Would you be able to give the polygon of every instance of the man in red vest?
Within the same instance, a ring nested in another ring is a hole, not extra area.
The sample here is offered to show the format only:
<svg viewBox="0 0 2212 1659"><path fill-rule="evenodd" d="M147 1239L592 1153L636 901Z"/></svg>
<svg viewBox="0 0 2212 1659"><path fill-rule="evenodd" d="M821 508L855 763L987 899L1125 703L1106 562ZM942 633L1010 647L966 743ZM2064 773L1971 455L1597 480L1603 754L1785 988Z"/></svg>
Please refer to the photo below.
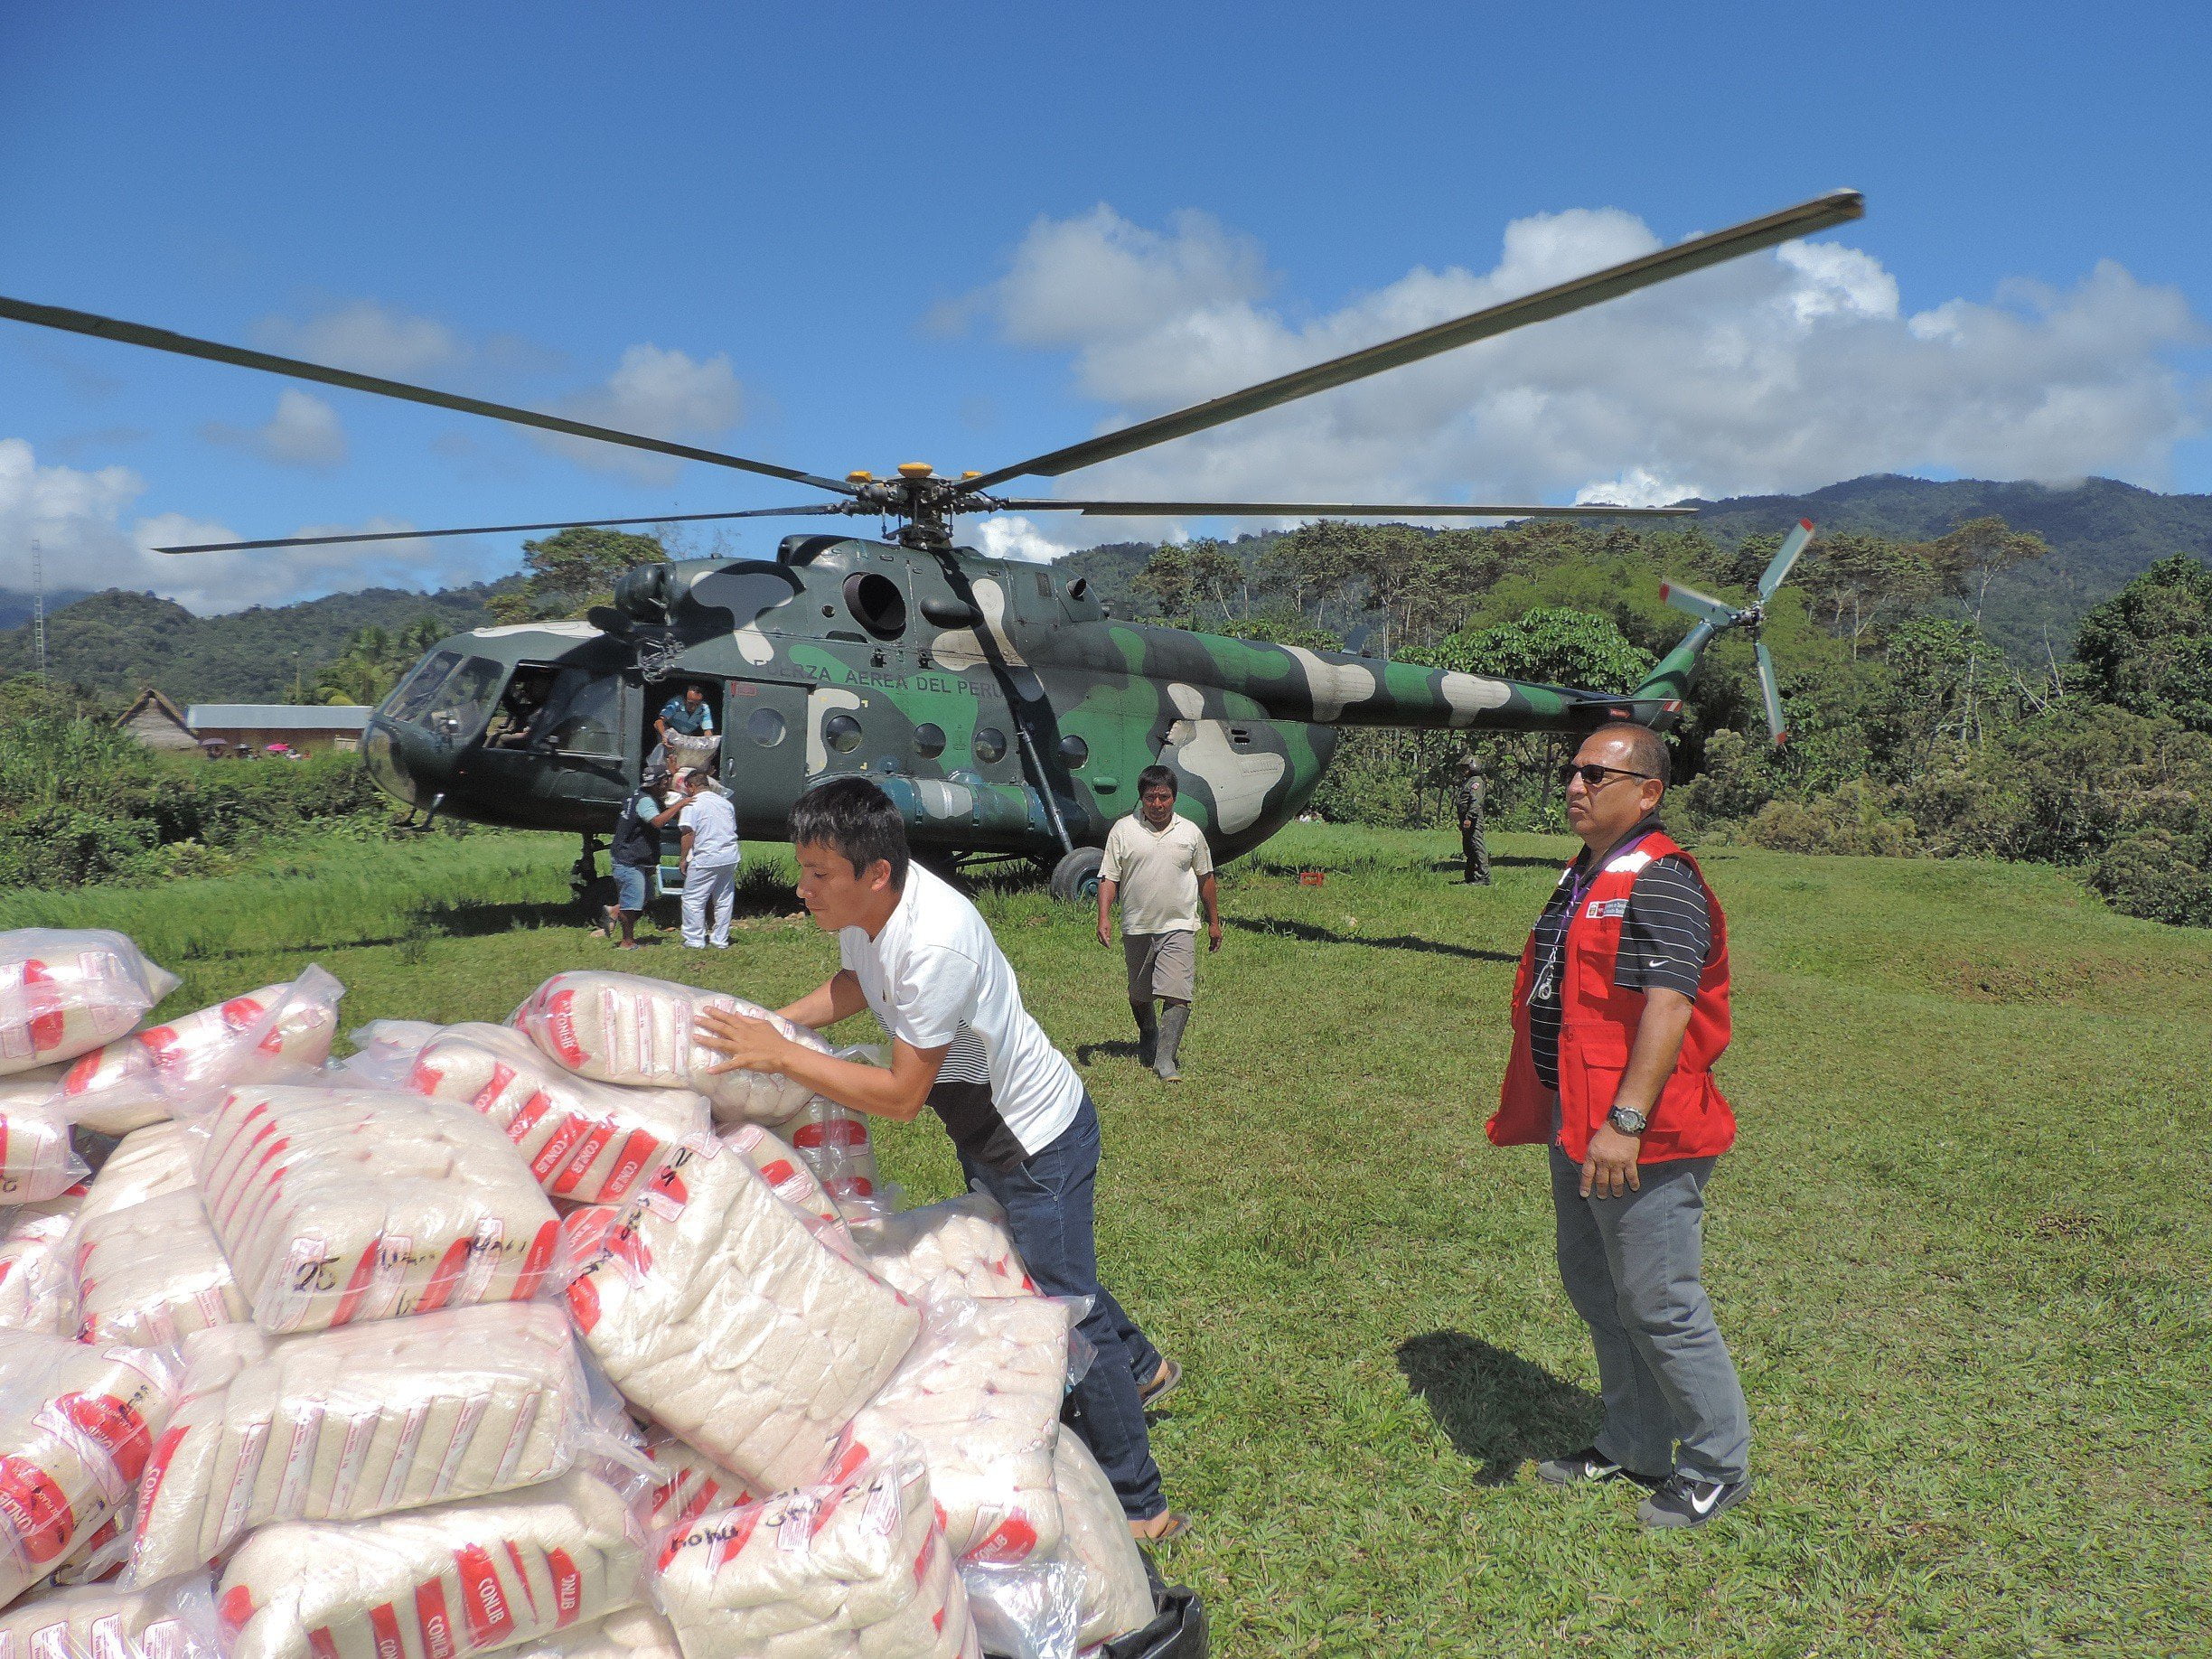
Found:
<svg viewBox="0 0 2212 1659"><path fill-rule="evenodd" d="M1648 1489L1638 1515L1648 1527L1700 1526L1748 1493L1749 1425L1742 1391L1699 1276L1704 1191L1716 1160L1734 1141L1735 1120L1711 1073L1729 1038L1729 961L1722 910L1698 868L1656 821L1670 772L1665 743L1645 726L1616 723L1590 734L1562 773L1569 826L1585 843L1542 911L1522 957L1513 998L1513 1050L1489 1137L1495 1145L1549 1144L1558 1261L1568 1297L1591 1332L1601 1382L1605 1419L1593 1446L1540 1463L1539 1477L1561 1485L1626 1479Z"/></svg>

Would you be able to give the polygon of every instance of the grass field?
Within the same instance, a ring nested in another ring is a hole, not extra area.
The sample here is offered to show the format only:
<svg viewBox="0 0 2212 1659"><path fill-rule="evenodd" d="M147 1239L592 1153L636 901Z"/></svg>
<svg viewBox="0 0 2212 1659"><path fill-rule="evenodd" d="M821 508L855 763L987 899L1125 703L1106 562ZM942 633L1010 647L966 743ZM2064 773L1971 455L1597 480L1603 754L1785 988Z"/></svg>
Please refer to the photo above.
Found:
<svg viewBox="0 0 2212 1659"><path fill-rule="evenodd" d="M1731 920L1739 1036L1721 1073L1744 1129L1711 1188L1707 1275L1753 1406L1759 1487L1750 1503L1701 1533L1639 1535L1627 1495L1539 1488L1526 1460L1588 1441L1595 1423L1595 1366L1550 1262L1550 1212L1540 1154L1491 1149L1481 1132L1503 1062L1512 961L1568 842L1503 836L1494 890L1457 886L1443 837L1308 828L1292 830L1225 876L1226 948L1206 962L1180 1089L1135 1067L1118 968L1081 917L1031 889L984 897L1039 1017L1083 1071L1107 1122L1101 1239L1109 1279L1191 1379L1155 1431L1172 1500L1199 1523L1162 1564L1206 1596L1223 1654L2212 1654L2212 1251L2206 1221L2212 1104L2212 936L2114 917L2058 873L1996 865L1805 858L1717 848L1707 866ZM321 961L350 985L347 1017L498 1018L552 970L611 956L566 919L565 840L486 835L298 854L262 874L133 892L0 895L0 921L129 928L204 1001ZM665 942L622 964L777 1002L835 966L831 942L778 911L763 879L731 952L701 958ZM886 1167L918 1200L955 1190L954 1164L929 1122L878 1137Z"/></svg>

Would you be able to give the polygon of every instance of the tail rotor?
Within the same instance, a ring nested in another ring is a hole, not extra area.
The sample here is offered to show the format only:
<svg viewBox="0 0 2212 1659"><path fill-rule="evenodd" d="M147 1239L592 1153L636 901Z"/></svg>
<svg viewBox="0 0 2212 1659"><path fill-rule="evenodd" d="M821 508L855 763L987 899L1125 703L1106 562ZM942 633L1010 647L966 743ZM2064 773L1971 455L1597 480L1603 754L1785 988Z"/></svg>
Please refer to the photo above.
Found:
<svg viewBox="0 0 2212 1659"><path fill-rule="evenodd" d="M1787 534L1756 586L1753 601L1739 608L1673 582L1662 583L1661 595L1666 604L1692 616L1713 635L1736 628L1742 628L1754 642L1757 675L1770 733L1776 746L1786 743L1788 735L1771 654L1760 636L1767 604L1784 583L1814 534L1811 520L1800 520Z"/></svg>

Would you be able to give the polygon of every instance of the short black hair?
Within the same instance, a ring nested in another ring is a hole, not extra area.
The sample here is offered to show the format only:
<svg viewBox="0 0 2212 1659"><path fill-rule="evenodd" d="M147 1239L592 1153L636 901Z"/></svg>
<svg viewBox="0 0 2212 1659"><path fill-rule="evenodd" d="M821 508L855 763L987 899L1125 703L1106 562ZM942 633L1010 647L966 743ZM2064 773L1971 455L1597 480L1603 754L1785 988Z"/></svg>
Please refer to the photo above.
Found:
<svg viewBox="0 0 2212 1659"><path fill-rule="evenodd" d="M1589 735L1590 738L1617 738L1626 745L1636 770L1656 778L1664 786L1671 783L1671 755L1666 742L1652 728L1639 724L1617 721L1600 726Z"/></svg>
<svg viewBox="0 0 2212 1659"><path fill-rule="evenodd" d="M904 821L896 806L878 786L865 777L848 775L830 779L805 792L790 810L787 836L793 848L810 844L826 846L848 859L859 877L879 859L889 864L893 889L903 891L911 857Z"/></svg>
<svg viewBox="0 0 2212 1659"><path fill-rule="evenodd" d="M1137 789L1140 798L1148 789L1163 786L1178 792L1176 775L1169 766L1156 764L1143 768L1138 775Z"/></svg>

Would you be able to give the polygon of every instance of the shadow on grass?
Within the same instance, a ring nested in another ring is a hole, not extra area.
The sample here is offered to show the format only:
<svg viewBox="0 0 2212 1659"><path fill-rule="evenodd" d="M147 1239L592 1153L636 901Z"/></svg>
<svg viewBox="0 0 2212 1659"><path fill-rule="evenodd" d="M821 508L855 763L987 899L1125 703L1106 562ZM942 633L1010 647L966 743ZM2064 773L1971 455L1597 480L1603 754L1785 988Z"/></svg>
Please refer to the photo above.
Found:
<svg viewBox="0 0 2212 1659"><path fill-rule="evenodd" d="M1518 855L1494 855L1488 860L1492 868L1507 867L1526 867L1555 870L1561 867L1559 860ZM1464 861L1447 858L1431 861L1428 867L1431 873L1460 875L1464 873Z"/></svg>
<svg viewBox="0 0 2212 1659"><path fill-rule="evenodd" d="M1517 962L1518 954L1447 943L1409 935L1368 937L1346 933L1307 923L1278 918L1251 919L1224 918L1226 927L1257 934L1292 938L1309 943L1354 944L1373 948L1445 955L1470 960L1506 963Z"/></svg>
<svg viewBox="0 0 2212 1659"><path fill-rule="evenodd" d="M1087 1068L1101 1058L1127 1058L1134 1060L1139 1052L1138 1043L1132 1040L1121 1040L1078 1045L1073 1055L1079 1066Z"/></svg>
<svg viewBox="0 0 2212 1659"><path fill-rule="evenodd" d="M1425 1402L1457 1451L1481 1466L1476 1478L1486 1486L1509 1484L1523 1462L1590 1444L1602 1420L1599 1398L1510 1352L1461 1333L1446 1331L1410 1337L1397 1348L1397 1359L1413 1393Z"/></svg>

